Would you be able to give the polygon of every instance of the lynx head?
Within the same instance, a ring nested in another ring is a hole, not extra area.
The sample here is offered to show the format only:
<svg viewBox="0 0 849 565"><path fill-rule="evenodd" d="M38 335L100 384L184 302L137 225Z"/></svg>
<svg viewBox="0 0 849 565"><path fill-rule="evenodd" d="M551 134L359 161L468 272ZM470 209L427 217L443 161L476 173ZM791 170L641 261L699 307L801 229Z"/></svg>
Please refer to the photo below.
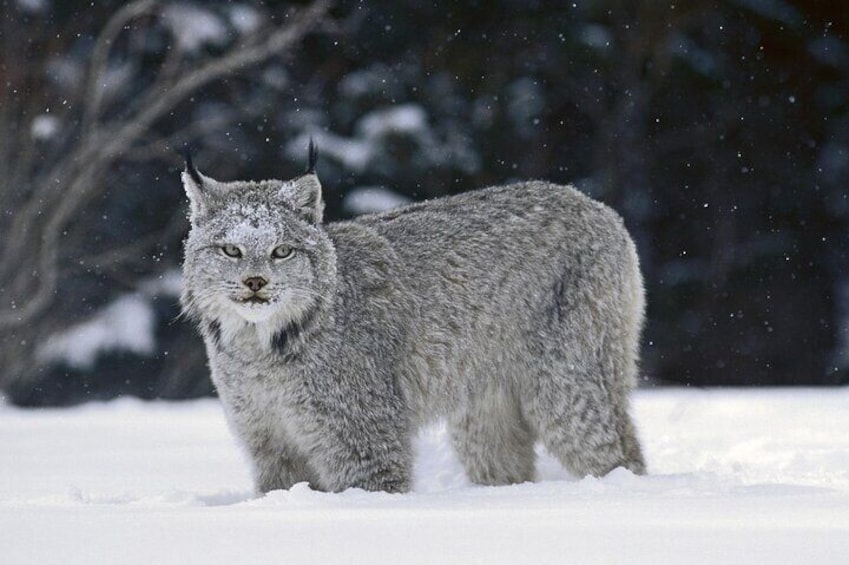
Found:
<svg viewBox="0 0 849 565"><path fill-rule="evenodd" d="M322 226L323 205L320 183L315 172L316 150L311 141L309 167L305 175L286 181L279 180L220 182L197 172L188 154L182 180L189 199L191 228L185 243L183 306L186 314L213 324L227 340L243 329L255 329L260 340L267 344L281 333L299 327L312 318L331 296L335 279L335 251Z"/></svg>

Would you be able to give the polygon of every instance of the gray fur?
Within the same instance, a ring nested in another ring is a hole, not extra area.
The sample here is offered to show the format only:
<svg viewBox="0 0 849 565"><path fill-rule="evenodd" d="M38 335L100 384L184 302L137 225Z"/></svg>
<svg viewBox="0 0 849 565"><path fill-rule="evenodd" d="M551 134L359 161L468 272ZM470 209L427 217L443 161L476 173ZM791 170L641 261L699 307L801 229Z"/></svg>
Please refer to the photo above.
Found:
<svg viewBox="0 0 849 565"><path fill-rule="evenodd" d="M423 425L441 416L448 419L453 443L472 481L496 485L534 480L534 442L538 439L575 475L602 475L620 465L640 474L646 470L634 426L628 414L628 395L634 384L645 296L634 245L615 212L571 188L537 181L489 188L344 222L322 224L321 184L312 172L290 181L220 183L196 172L182 176L191 204L191 230L185 248L183 307L197 321L206 344L212 375L232 429L252 458L257 492L285 489L302 480L319 490L336 491L351 487L392 492L407 491L411 485L411 436ZM239 303L253 293L242 281L257 276L268 282L257 294L266 304ZM285 259L272 259L271 251L282 244L295 250ZM220 248L225 244L237 245L242 257L227 257Z"/></svg>

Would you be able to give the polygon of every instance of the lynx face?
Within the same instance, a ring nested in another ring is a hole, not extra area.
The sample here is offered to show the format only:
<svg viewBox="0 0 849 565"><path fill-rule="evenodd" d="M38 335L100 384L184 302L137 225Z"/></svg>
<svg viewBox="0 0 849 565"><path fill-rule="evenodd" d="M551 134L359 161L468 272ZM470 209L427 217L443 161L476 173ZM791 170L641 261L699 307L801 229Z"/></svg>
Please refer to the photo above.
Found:
<svg viewBox="0 0 849 565"><path fill-rule="evenodd" d="M333 268L333 247L321 227L320 183L313 173L288 181L275 181L220 183L191 170L182 177L192 205L190 218L192 226L185 247L183 305L190 314L218 322L225 334L233 334L247 325L254 325L264 340L288 325L301 323L324 297L322 282Z"/></svg>

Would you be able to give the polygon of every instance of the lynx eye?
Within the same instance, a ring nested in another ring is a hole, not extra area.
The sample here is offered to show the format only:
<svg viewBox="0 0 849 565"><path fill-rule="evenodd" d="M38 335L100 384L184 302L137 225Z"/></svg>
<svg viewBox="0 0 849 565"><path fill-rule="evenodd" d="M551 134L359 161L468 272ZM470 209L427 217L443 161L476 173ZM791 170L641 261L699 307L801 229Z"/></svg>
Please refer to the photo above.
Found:
<svg viewBox="0 0 849 565"><path fill-rule="evenodd" d="M286 259L290 257L293 253L293 248L287 245L279 245L272 250L271 254L272 258L277 259Z"/></svg>
<svg viewBox="0 0 849 565"><path fill-rule="evenodd" d="M237 246L232 244L225 244L220 247L221 252L228 257L233 258L242 258L242 253L241 249Z"/></svg>

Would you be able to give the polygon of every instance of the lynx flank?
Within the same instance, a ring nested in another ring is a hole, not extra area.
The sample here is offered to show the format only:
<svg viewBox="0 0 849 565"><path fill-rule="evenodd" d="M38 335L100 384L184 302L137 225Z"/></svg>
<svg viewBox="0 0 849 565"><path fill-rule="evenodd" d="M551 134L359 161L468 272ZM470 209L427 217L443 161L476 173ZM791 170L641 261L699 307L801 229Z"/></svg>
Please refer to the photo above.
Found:
<svg viewBox="0 0 849 565"><path fill-rule="evenodd" d="M419 427L437 418L447 418L454 446L471 481L497 485L534 480L534 443L538 439L571 473L601 475L620 465L640 474L646 470L629 409L628 394L634 385L644 306L644 292L635 248L618 215L570 187L535 181L489 188L338 223L323 223L321 186L315 172L316 152L311 144L308 173L289 181L219 182L199 173L188 158L182 179L191 204L191 229L185 244L183 308L198 324L205 342L212 376L232 429L250 455L258 494L307 481L312 488L334 492L352 487L401 493L411 488L411 438Z"/></svg>

